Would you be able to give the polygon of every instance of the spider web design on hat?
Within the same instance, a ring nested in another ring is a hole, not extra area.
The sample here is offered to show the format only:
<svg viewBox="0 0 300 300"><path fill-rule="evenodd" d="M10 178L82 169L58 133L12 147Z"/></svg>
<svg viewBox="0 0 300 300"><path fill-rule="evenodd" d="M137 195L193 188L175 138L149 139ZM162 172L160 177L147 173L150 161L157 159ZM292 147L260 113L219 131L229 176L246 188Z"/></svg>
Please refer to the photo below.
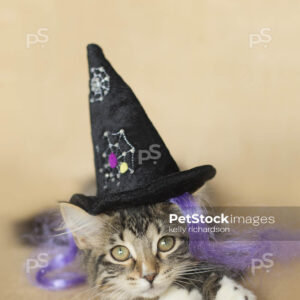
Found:
<svg viewBox="0 0 300 300"><path fill-rule="evenodd" d="M104 178L104 184L103 188L107 189L109 183L116 183L116 185L119 185L121 176L127 173L132 175L134 172L134 158L135 148L128 140L125 134L124 128L115 133L107 131L104 132L103 137L107 143L107 148L102 153L103 167L99 169L99 172L103 174ZM96 146L96 151L100 152L99 146Z"/></svg>
<svg viewBox="0 0 300 300"><path fill-rule="evenodd" d="M105 95L106 96L107 95L110 89L110 78L106 71L105 70L103 66L96 68L91 68L91 72L92 76L90 82L90 87L91 93L90 102L92 103L98 101L103 101Z"/></svg>

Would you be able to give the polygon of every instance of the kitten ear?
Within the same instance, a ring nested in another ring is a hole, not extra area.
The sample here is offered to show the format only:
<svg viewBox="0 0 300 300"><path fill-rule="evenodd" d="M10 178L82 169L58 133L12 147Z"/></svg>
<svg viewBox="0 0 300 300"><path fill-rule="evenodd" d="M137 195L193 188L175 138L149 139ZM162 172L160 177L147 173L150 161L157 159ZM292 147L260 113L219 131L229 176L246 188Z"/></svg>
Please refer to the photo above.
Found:
<svg viewBox="0 0 300 300"><path fill-rule="evenodd" d="M60 203L60 211L66 226L73 236L76 244L77 244L78 248L83 249L87 249L95 247L97 244L97 238L100 234L100 232L104 225L99 216L94 216L89 214L85 211L77 206L69 203Z"/></svg>

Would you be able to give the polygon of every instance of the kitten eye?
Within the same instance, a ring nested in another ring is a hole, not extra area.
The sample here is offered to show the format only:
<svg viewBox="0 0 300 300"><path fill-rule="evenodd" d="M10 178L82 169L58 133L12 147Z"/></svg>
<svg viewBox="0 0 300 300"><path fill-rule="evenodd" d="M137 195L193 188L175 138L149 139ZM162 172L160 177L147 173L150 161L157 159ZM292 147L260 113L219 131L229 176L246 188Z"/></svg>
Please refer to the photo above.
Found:
<svg viewBox="0 0 300 300"><path fill-rule="evenodd" d="M174 246L175 245L175 241L174 237L170 236L164 236L158 241L158 245L157 246L159 251L164 252L170 251Z"/></svg>
<svg viewBox="0 0 300 300"><path fill-rule="evenodd" d="M130 257L131 256L129 251L127 247L123 246L116 246L111 250L111 254L114 259L122 262L128 260Z"/></svg>

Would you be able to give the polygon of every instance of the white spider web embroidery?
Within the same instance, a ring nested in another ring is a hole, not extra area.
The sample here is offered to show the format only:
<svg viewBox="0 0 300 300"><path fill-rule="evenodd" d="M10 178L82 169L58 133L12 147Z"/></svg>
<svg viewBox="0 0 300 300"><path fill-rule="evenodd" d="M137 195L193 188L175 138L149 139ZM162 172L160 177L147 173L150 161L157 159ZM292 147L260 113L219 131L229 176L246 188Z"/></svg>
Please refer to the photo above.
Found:
<svg viewBox="0 0 300 300"><path fill-rule="evenodd" d="M92 77L90 81L90 87L92 94L90 98L90 102L93 103L97 101L103 101L104 98L108 93L110 89L110 78L103 67L100 67L96 68L91 68Z"/></svg>
<svg viewBox="0 0 300 300"><path fill-rule="evenodd" d="M103 134L103 138L107 139L107 148L102 153L103 166L98 171L103 174L104 178L104 185L103 187L105 190L110 182L114 182L119 186L121 176L126 173L133 174L134 172L134 158L135 148L128 140L125 134L124 128L118 131L119 132L114 133L107 131ZM98 147L95 149L99 151Z"/></svg>

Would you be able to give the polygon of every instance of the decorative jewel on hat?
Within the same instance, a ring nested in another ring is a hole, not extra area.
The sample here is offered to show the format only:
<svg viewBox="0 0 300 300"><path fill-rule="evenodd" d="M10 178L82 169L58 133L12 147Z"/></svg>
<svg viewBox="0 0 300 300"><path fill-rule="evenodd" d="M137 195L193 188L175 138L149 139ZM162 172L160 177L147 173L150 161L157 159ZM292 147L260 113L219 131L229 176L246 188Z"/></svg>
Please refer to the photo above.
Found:
<svg viewBox="0 0 300 300"><path fill-rule="evenodd" d="M98 214L105 211L134 206L162 202L181 195L187 192L191 193L195 191L215 175L215 169L209 165L200 166L186 171L180 171L165 144L145 112L143 108L131 89L114 69L104 55L99 46L92 44L88 46L88 56L90 80L90 112L92 132L92 138L94 146L94 156L96 172L97 196L88 196L76 194L72 197L71 202L83 208L91 214ZM154 145L159 151L159 160L154 162L150 159L140 160L138 155L151 150Z"/></svg>

